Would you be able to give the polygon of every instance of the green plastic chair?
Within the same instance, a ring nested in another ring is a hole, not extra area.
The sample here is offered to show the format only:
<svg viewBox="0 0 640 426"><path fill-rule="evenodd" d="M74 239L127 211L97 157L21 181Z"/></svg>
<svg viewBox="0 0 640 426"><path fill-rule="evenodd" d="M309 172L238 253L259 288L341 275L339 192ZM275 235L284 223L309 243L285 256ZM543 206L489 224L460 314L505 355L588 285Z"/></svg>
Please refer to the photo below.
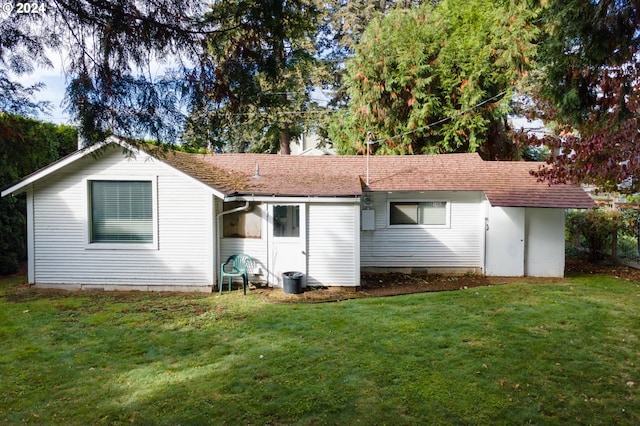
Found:
<svg viewBox="0 0 640 426"><path fill-rule="evenodd" d="M230 292L233 278L242 277L244 295L246 295L246 290L248 286L248 270L253 263L253 259L249 256L245 254L236 254L229 256L225 263L221 264L220 271L219 292L222 293L223 286L225 277L228 279L228 288ZM226 268L230 270L225 270Z"/></svg>

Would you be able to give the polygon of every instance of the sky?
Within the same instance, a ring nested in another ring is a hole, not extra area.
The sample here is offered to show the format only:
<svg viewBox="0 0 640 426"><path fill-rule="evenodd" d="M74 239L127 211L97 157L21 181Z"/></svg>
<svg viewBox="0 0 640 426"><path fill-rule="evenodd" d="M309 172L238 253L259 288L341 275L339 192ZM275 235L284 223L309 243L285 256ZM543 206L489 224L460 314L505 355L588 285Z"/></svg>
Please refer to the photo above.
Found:
<svg viewBox="0 0 640 426"><path fill-rule="evenodd" d="M49 52L49 58L53 64L53 68L43 68L37 67L33 73L19 77L19 80L23 85L28 86L41 82L46 85L35 95L35 100L40 101L46 101L50 102L51 109L48 114L40 114L37 118L43 121L59 124L73 124L68 113L64 112L61 105L64 99L66 86L65 77L63 73L63 61L59 54Z"/></svg>

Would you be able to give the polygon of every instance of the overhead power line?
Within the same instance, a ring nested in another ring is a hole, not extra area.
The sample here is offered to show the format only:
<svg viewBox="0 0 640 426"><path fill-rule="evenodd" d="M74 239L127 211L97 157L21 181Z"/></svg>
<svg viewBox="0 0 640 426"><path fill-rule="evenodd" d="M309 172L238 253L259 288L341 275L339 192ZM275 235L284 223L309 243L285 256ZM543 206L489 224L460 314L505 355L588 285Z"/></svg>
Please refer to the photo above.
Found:
<svg viewBox="0 0 640 426"><path fill-rule="evenodd" d="M260 111L236 113L214 112L210 112L211 115L218 116L267 116L271 115L275 116L280 115L304 115L325 114L333 112L329 110L307 110L305 111Z"/></svg>
<svg viewBox="0 0 640 426"><path fill-rule="evenodd" d="M368 141L367 144L373 144L395 139L398 139L411 134L426 130L428 129L444 123L454 118L465 114L503 97L508 91L505 90L473 106L449 116L424 126L405 132L396 135L383 138L375 140Z"/></svg>

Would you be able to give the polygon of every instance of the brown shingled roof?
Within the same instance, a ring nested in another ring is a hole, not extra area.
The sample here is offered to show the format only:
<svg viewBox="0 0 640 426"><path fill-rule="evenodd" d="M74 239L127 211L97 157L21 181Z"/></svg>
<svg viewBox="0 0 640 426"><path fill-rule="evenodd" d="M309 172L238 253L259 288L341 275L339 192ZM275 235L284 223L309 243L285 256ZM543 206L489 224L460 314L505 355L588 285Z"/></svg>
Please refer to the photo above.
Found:
<svg viewBox="0 0 640 426"><path fill-rule="evenodd" d="M359 196L362 192L359 176L364 170L363 158L334 156L292 156L261 154L222 154L207 156L205 162L235 173L241 173L247 177L248 187L237 191L240 194L292 196ZM259 169L259 177L254 177Z"/></svg>
<svg viewBox="0 0 640 426"><path fill-rule="evenodd" d="M369 190L374 191L404 191L437 190L483 190L482 179L478 179L478 174L482 171L485 162L476 154L449 154L445 155L386 156L378 156L370 158L370 179Z"/></svg>
<svg viewBox="0 0 640 426"><path fill-rule="evenodd" d="M167 163L228 196L239 195L276 196L359 196L364 190L377 191L426 191L430 190L483 191L493 206L579 208L589 208L595 206L586 192L576 185L550 185L539 182L528 172L534 168L531 162L485 162L476 154L417 155L413 156L373 156L369 158L370 177L368 188L366 184L367 158L362 156L291 156L260 154L188 154L180 152L171 152L159 156ZM259 177L255 177L257 166L259 170Z"/></svg>
<svg viewBox="0 0 640 426"><path fill-rule="evenodd" d="M245 174L225 169L214 164L207 159L212 155L204 154L191 154L178 151L158 151L153 154L175 168L225 194L229 194L248 189L249 187L249 179Z"/></svg>

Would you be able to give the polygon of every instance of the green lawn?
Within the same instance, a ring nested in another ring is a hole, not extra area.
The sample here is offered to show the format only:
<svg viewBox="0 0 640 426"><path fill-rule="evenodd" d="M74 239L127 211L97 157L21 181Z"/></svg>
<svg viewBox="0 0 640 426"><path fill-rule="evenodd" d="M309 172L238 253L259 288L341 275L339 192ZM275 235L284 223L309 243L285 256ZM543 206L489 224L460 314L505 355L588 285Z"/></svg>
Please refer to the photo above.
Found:
<svg viewBox="0 0 640 426"><path fill-rule="evenodd" d="M559 284L512 284L451 292L353 300L319 304L272 304L255 295L230 294L214 295L81 292L64 294L15 288L23 278L0 279L0 424L36 423L73 425L100 424L366 424L640 424L640 284L610 276L575 276Z"/></svg>

